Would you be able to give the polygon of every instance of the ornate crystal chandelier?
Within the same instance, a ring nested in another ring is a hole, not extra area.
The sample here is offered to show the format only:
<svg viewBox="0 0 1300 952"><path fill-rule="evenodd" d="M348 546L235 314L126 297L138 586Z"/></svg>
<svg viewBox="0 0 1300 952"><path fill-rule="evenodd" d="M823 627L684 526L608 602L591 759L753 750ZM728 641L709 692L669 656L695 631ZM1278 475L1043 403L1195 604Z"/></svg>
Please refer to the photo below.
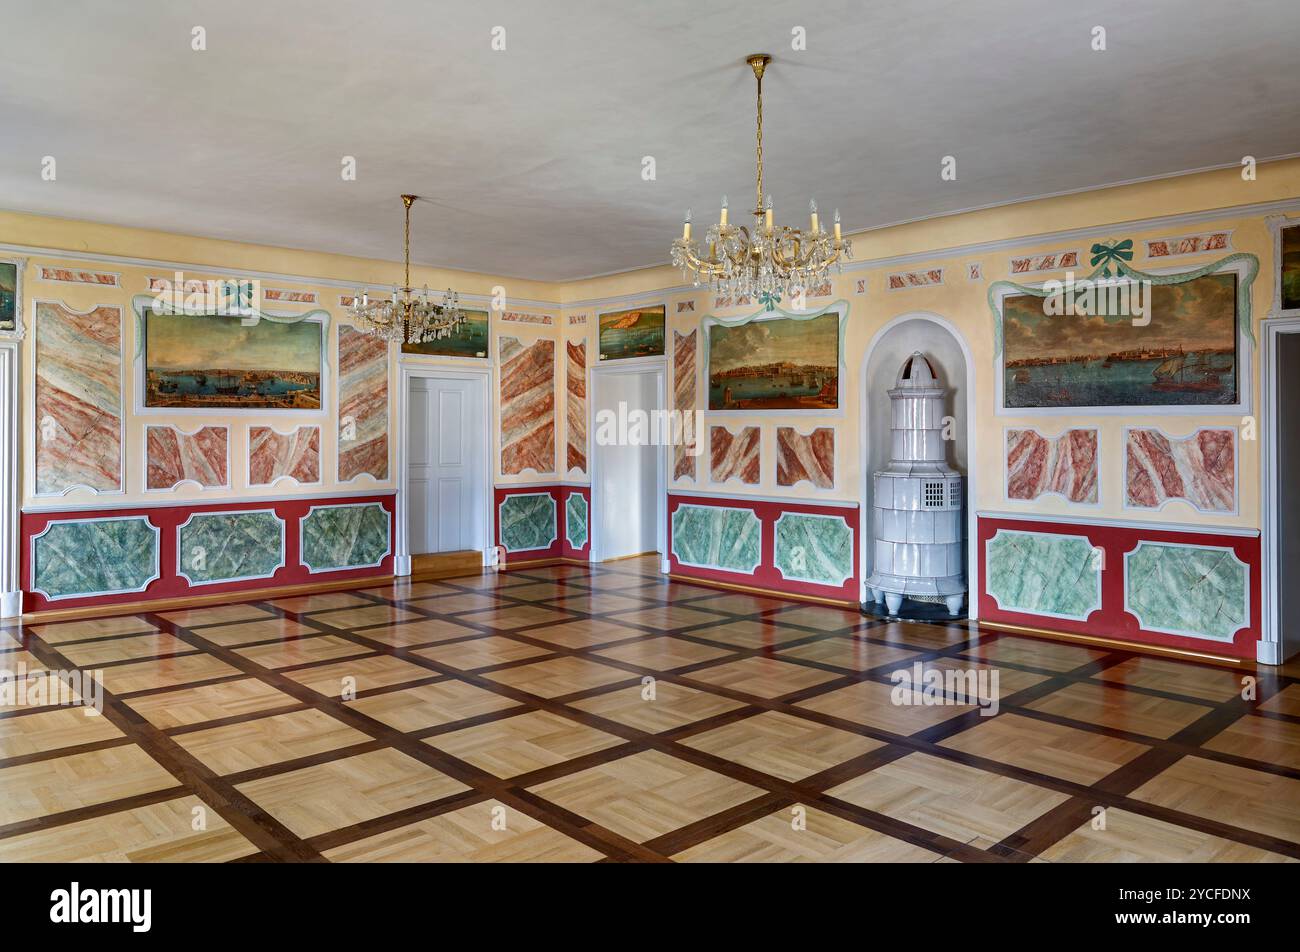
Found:
<svg viewBox="0 0 1300 952"><path fill-rule="evenodd" d="M449 289L444 293L440 302L431 301L427 284L418 295L410 285L410 221L411 207L418 197L414 195L405 194L401 196L405 208L405 238L404 242L405 282L403 287L394 286L391 300L370 300L367 291L360 289L356 292L349 313L368 333L388 341L409 342L425 342L449 338L466 320L458 305L458 294Z"/></svg>
<svg viewBox="0 0 1300 952"><path fill-rule="evenodd" d="M746 58L757 80L757 180L753 230L729 223L727 201L723 196L719 223L710 226L706 234L707 256L691 237L691 212L686 213L682 236L672 243L672 263L686 272L694 272L696 285L704 284L724 294L755 296L768 303L819 283L833 265L838 268L852 256L850 242L842 238L839 211L835 210L832 235L821 228L815 202L810 202L810 228L806 231L786 226L774 227L771 196L764 201L762 130L762 78L771 56L757 53Z"/></svg>

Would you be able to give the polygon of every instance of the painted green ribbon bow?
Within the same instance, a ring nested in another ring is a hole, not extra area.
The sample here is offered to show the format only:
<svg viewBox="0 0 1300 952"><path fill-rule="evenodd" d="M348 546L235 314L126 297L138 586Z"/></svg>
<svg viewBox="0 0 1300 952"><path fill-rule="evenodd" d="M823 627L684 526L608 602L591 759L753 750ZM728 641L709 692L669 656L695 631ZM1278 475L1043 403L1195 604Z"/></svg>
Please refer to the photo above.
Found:
<svg viewBox="0 0 1300 952"><path fill-rule="evenodd" d="M764 292L759 295L759 302L764 305L767 311L771 311L775 309L775 305L781 302L781 296L774 292Z"/></svg>
<svg viewBox="0 0 1300 952"><path fill-rule="evenodd" d="M1109 247L1100 243L1095 243L1091 249L1092 256L1091 261L1092 266L1102 265L1102 277L1110 277L1110 262L1114 261L1116 265L1116 276L1120 273L1120 262L1133 260L1133 239L1126 239Z"/></svg>

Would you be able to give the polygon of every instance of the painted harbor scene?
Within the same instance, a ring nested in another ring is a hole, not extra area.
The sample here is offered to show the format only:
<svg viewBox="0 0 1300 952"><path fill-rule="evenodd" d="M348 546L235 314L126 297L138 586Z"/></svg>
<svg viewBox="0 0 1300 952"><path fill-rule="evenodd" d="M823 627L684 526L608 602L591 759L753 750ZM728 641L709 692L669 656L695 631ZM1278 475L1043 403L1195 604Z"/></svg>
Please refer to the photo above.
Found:
<svg viewBox="0 0 1300 952"><path fill-rule="evenodd" d="M663 355L665 351L665 306L658 305L604 313L599 316L599 360L608 360Z"/></svg>
<svg viewBox="0 0 1300 952"><path fill-rule="evenodd" d="M404 341L401 346L402 353L418 355L478 358L488 358L490 313L482 310L461 309L464 320L451 328L431 328L421 337Z"/></svg>
<svg viewBox="0 0 1300 952"><path fill-rule="evenodd" d="M1012 408L1164 406L1173 405L1230 405L1238 403L1237 314L1236 310L1237 274L1226 273L1203 276L1181 284L1151 287L1147 314L1136 322L1129 316L1096 315L1080 316L1045 314L1042 296L1014 295L1003 300L1004 358L1003 374L1004 406Z"/></svg>
<svg viewBox="0 0 1300 952"><path fill-rule="evenodd" d="M11 330L15 328L17 303L16 300L17 272L16 265L11 262L0 262L0 330Z"/></svg>
<svg viewBox="0 0 1300 952"><path fill-rule="evenodd" d="M306 320L286 324L264 319L246 327L238 316L155 313L147 310L144 315L145 351L145 406L165 408L314 410L321 408L322 323Z"/></svg>
<svg viewBox="0 0 1300 952"><path fill-rule="evenodd" d="M806 319L783 318L757 319L735 327L719 324L709 326L709 358L708 373L710 410L825 410L838 408L839 358L839 314L829 313Z"/></svg>

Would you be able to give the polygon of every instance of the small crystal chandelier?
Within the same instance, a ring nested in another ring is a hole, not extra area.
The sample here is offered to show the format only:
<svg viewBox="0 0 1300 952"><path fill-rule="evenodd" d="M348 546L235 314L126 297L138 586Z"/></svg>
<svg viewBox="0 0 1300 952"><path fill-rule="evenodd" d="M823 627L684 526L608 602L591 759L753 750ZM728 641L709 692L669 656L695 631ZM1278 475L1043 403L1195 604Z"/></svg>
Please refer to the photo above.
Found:
<svg viewBox="0 0 1300 952"><path fill-rule="evenodd" d="M410 221L411 207L418 197L414 195L405 194L401 196L405 208L405 239L404 243L405 281L402 287L394 286L391 300L370 300L366 290L358 289L348 313L371 335L388 341L409 342L422 342L446 339L467 322L458 305L458 294L449 289L443 294L441 302L431 301L427 284L418 295L410 285Z"/></svg>
<svg viewBox="0 0 1300 952"><path fill-rule="evenodd" d="M833 265L842 269L842 262L851 258L851 244L842 237L839 211L834 212L833 235L822 230L815 202L810 202L810 226L807 232L787 226L774 227L771 195L764 202L762 131L762 78L771 56L759 53L746 58L757 80L757 182L753 232L743 225L729 224L727 198L723 196L719 223L710 226L706 234L707 257L691 237L691 212L687 210L681 237L672 243L672 263L684 272L694 272L696 285L703 283L722 294L754 296L768 303L819 283Z"/></svg>

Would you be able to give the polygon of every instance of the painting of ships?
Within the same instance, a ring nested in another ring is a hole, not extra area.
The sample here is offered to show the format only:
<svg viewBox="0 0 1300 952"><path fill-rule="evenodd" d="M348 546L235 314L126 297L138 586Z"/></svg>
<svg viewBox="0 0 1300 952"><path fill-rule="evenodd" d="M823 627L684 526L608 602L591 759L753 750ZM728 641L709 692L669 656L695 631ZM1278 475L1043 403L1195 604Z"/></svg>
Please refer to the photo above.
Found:
<svg viewBox="0 0 1300 952"><path fill-rule="evenodd" d="M1223 377L1233 371L1233 361L1231 355L1192 352L1194 353L1180 353L1163 361L1153 371L1155 389L1165 391L1215 391L1223 387Z"/></svg>
<svg viewBox="0 0 1300 952"><path fill-rule="evenodd" d="M319 410L321 406L321 370L323 362L323 324L317 321L278 322L264 319L249 327L231 316L157 313L148 308L141 314L145 335L144 406L151 408L179 408L213 410Z"/></svg>
<svg viewBox="0 0 1300 952"><path fill-rule="evenodd" d="M834 312L806 319L770 318L735 326L715 325L709 326L709 409L714 410L825 410L839 407L839 316Z"/></svg>
<svg viewBox="0 0 1300 952"><path fill-rule="evenodd" d="M1046 313L1041 296L1013 294L1002 300L1003 333L1002 402L1006 408L1136 407L1151 406L1230 406L1238 402L1240 389L1239 372L1238 274L1228 271L1190 278L1180 283L1153 286L1145 320L1116 315L1077 317Z"/></svg>
<svg viewBox="0 0 1300 952"><path fill-rule="evenodd" d="M657 305L604 313L599 316L599 360L610 360L663 355L665 346L665 306Z"/></svg>

